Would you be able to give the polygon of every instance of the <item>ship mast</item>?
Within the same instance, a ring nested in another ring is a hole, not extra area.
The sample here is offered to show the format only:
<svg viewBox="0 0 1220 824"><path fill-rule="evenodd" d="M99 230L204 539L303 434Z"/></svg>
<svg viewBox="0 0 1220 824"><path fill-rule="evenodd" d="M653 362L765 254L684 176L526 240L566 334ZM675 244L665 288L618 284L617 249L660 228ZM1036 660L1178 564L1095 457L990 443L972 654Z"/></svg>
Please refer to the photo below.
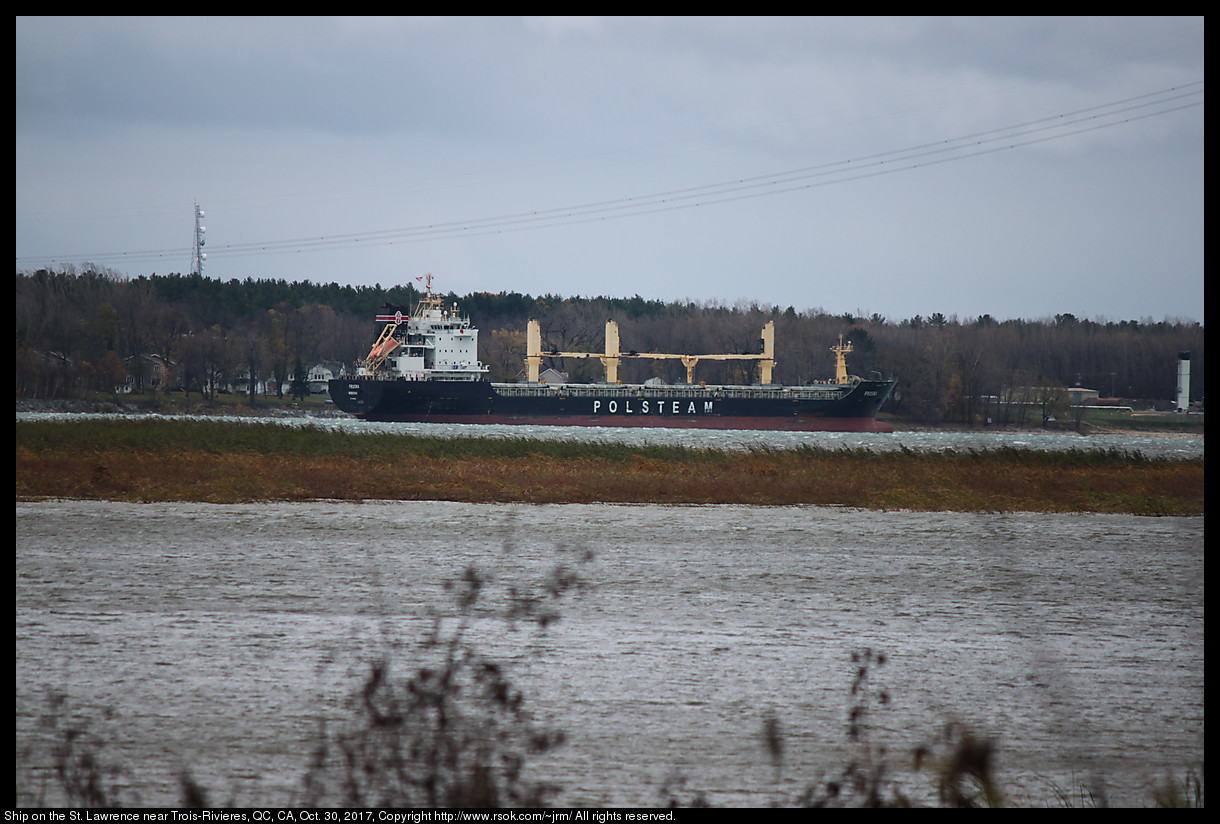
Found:
<svg viewBox="0 0 1220 824"><path fill-rule="evenodd" d="M440 298L432 294L431 289L431 285L433 276L430 272L420 278L416 278L425 280L425 294L416 308L415 313L415 318L422 318L427 317L428 310L435 310L440 311L442 308L442 302Z"/></svg>
<svg viewBox="0 0 1220 824"><path fill-rule="evenodd" d="M853 346L850 341L844 342L842 332L839 337L839 344L830 348L835 354L836 361L835 378L835 383L842 385L850 382L846 364L846 355L853 351Z"/></svg>

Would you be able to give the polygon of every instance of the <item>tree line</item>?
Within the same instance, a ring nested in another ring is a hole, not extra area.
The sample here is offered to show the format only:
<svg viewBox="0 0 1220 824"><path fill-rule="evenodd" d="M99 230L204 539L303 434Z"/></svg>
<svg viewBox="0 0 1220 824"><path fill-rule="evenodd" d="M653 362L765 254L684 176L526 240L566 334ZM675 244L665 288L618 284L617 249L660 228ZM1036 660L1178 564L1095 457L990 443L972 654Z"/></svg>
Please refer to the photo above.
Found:
<svg viewBox="0 0 1220 824"><path fill-rule="evenodd" d="M1023 422L1052 396L1061 404L1067 387L1082 386L1132 403L1164 405L1175 397L1179 352L1190 352L1192 401L1204 398L1203 325L1187 320L1086 320L1066 313L1036 320L997 320L988 314L965 320L937 313L894 320L739 302L665 302L639 297L571 297L500 292L444 295L480 328L480 356L495 381L514 381L522 375L527 320L539 319L545 350L604 352L605 321L618 321L622 351L693 354L758 354L762 327L773 320L776 328L776 382L795 386L833 377L832 346L842 337L854 347L847 364L854 375L898 379L898 388L885 410L921 422ZM241 375L283 386L301 369L326 360L350 367L367 353L377 333L373 318L382 305L412 307L421 295L414 280L388 287L247 278L222 281L190 273L129 277L99 267L64 267L16 273L17 398L76 398L130 384L142 389L149 357L170 366L174 389L209 396ZM685 368L675 360L627 359L619 369L622 381L685 382ZM758 380L756 361L701 361L695 379L708 383L750 383ZM548 359L547 365L568 372L571 381L601 381L603 368L597 359Z"/></svg>

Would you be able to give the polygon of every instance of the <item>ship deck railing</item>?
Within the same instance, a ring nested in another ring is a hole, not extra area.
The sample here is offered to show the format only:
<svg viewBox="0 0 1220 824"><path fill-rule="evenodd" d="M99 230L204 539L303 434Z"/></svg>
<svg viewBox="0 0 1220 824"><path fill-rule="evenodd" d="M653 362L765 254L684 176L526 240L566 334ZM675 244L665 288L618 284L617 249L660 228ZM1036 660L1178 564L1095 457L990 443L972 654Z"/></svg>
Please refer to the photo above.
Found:
<svg viewBox="0 0 1220 824"><path fill-rule="evenodd" d="M731 385L643 384L562 384L494 383L493 387L501 396L518 397L551 397L642 398L674 399L679 398L703 399L708 398L766 398L784 400L829 400L841 397L850 387L846 385L830 384L800 386L760 385L749 386Z"/></svg>

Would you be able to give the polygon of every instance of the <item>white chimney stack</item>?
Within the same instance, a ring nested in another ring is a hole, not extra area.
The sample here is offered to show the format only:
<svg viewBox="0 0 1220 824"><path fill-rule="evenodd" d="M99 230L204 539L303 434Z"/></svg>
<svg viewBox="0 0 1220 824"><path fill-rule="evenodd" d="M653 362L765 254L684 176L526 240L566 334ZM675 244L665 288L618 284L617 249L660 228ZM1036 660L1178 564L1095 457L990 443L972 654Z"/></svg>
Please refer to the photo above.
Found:
<svg viewBox="0 0 1220 824"><path fill-rule="evenodd" d="M1177 382L1177 411L1184 412L1189 409L1190 352L1179 352L1178 357Z"/></svg>

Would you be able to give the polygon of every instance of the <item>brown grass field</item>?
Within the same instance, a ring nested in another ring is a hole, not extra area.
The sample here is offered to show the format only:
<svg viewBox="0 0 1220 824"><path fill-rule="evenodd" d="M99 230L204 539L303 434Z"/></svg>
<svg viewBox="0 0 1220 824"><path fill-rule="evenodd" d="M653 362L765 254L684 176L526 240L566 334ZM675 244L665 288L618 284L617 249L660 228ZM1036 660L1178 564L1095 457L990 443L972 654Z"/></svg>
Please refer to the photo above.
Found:
<svg viewBox="0 0 1220 824"><path fill-rule="evenodd" d="M332 500L445 500L466 502L723 504L845 506L879 510L1093 512L1151 515L1203 515L1204 460L1152 459L1121 451L1075 450L1053 452L1019 449L931 452L820 449L725 451L668 447L560 443L522 439L445 439L382 435L357 435L256 424L163 420L17 423L16 499L71 498L145 502L162 501L234 502Z"/></svg>

